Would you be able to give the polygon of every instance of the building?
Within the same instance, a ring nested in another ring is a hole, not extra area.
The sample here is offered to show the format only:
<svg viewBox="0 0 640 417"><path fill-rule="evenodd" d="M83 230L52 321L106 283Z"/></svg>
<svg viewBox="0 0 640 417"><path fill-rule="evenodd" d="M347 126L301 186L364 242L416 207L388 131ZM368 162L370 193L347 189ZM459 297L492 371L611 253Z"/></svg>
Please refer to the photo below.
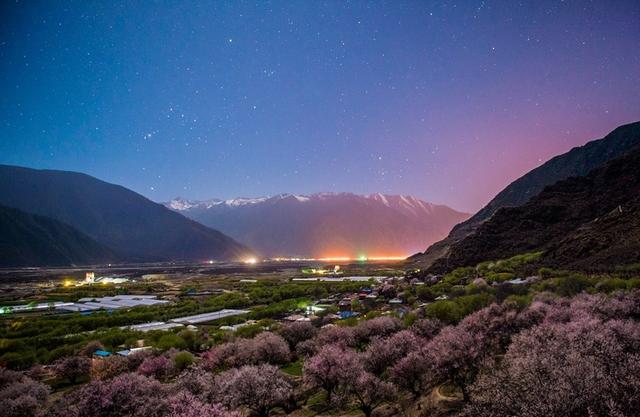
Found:
<svg viewBox="0 0 640 417"><path fill-rule="evenodd" d="M115 276L96 277L94 272L86 272L84 281L76 282L75 286L91 285L96 284L118 284L128 282L130 278ZM65 282L65 286L68 284Z"/></svg>
<svg viewBox="0 0 640 417"><path fill-rule="evenodd" d="M169 301L157 299L156 295L119 295L110 297L98 297L94 298L88 297L79 299L76 303L63 303L55 305L56 310L70 312L86 312L98 310L112 310L142 306L148 306L168 304Z"/></svg>
<svg viewBox="0 0 640 417"><path fill-rule="evenodd" d="M186 324L192 324L203 323L212 321L231 316L249 314L249 310L224 309L217 311L213 312L178 318L171 319L170 322Z"/></svg>

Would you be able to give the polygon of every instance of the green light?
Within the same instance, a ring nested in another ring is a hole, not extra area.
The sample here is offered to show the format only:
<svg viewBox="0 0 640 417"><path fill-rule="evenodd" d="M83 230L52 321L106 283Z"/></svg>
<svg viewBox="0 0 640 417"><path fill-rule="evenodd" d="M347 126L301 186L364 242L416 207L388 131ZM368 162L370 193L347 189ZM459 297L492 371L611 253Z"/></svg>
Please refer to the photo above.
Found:
<svg viewBox="0 0 640 417"><path fill-rule="evenodd" d="M368 260L366 259L368 259L366 255L360 255L358 259L359 261L364 262Z"/></svg>

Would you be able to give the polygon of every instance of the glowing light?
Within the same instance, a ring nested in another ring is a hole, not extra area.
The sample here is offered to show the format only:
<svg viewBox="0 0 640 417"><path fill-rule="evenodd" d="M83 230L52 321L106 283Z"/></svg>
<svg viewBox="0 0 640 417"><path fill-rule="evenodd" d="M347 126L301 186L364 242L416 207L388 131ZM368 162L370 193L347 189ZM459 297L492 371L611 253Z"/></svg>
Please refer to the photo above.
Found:
<svg viewBox="0 0 640 417"><path fill-rule="evenodd" d="M344 262L352 260L352 258L348 257L326 257L324 258L318 258L317 260L321 261L330 262Z"/></svg>
<svg viewBox="0 0 640 417"><path fill-rule="evenodd" d="M259 261L255 258L249 258L243 261L245 262L243 263L248 264L255 264Z"/></svg>
<svg viewBox="0 0 640 417"><path fill-rule="evenodd" d="M377 257L367 257L366 260L375 261L397 261L404 260L408 257L406 256L381 256Z"/></svg>
<svg viewBox="0 0 640 417"><path fill-rule="evenodd" d="M69 287L75 284L74 283L72 280L68 280L68 279L63 281L63 286L65 287Z"/></svg>
<svg viewBox="0 0 640 417"><path fill-rule="evenodd" d="M292 258L282 257L273 258L270 260L279 262L290 261L308 261L331 262L339 262L362 261L398 261L405 260L408 256L367 256L363 255L357 258L345 256L331 256L315 258L308 258L290 257Z"/></svg>

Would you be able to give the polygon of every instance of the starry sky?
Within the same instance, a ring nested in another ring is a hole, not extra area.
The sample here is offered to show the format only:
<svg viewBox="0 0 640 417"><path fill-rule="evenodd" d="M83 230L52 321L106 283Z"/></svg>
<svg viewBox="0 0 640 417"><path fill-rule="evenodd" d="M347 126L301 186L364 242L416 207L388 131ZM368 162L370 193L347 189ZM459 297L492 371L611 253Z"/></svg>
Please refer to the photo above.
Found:
<svg viewBox="0 0 640 417"><path fill-rule="evenodd" d="M177 196L196 199L333 191L408 194L470 212L479 209L509 182L555 155L602 136L620 124L640 120L640 1L625 1L361 1L205 1L181 2L41 1L15 2L7 0L0 7L0 163L79 171L126 186L154 200L164 201Z"/></svg>

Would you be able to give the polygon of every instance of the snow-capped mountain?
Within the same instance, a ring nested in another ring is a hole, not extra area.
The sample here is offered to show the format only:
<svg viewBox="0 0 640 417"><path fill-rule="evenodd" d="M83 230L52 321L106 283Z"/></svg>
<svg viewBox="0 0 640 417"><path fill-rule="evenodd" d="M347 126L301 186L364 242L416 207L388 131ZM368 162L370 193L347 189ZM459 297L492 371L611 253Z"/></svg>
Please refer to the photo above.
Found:
<svg viewBox="0 0 640 417"><path fill-rule="evenodd" d="M407 256L445 236L454 225L468 218L468 214L458 212L446 206L432 204L411 196L382 194L358 195L350 193L319 193L310 195L280 194L272 197L221 199L194 201L177 198L164 204L169 208L206 225L224 232L267 256L355 256L361 254L372 256Z"/></svg>
<svg viewBox="0 0 640 417"><path fill-rule="evenodd" d="M191 200L185 200L178 197L165 204L169 208L176 211L182 211L194 209L209 209L215 206L221 205L232 206L239 206L258 203L265 201L268 197L260 198L240 198L225 200L214 199L201 201Z"/></svg>

